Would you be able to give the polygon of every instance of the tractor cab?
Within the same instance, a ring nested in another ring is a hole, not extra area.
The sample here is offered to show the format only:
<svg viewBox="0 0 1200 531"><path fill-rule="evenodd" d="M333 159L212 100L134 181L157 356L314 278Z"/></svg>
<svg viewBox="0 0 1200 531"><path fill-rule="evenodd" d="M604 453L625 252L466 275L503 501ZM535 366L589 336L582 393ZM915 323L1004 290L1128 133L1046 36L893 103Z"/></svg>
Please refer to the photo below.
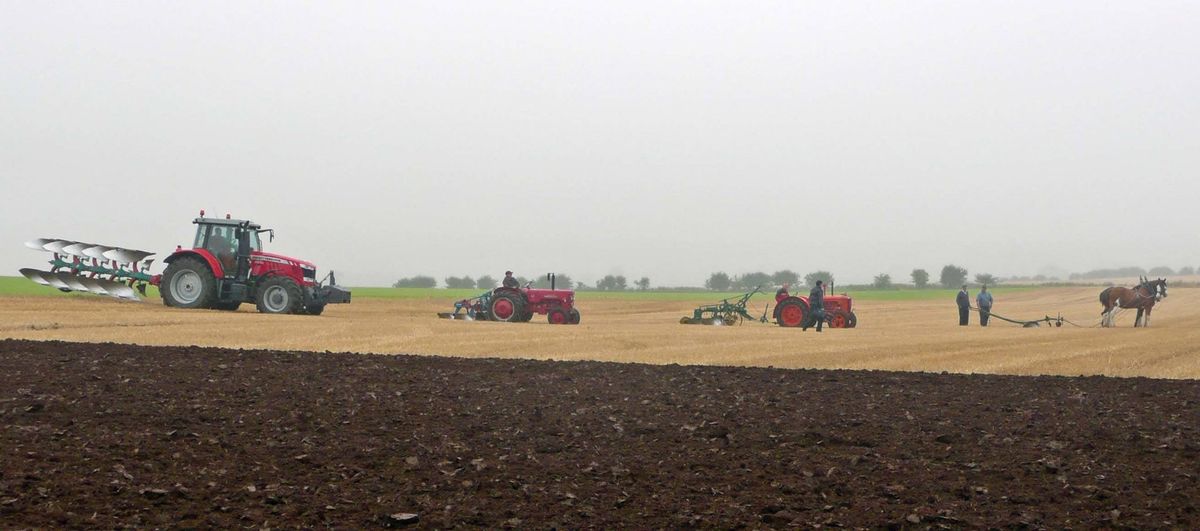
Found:
<svg viewBox="0 0 1200 531"><path fill-rule="evenodd" d="M260 225L249 221L231 219L228 215L225 219L200 217L192 221L197 226L193 249L208 251L219 263L224 277L228 278L239 277L243 278L250 271L250 258L253 254L262 252L261 233L268 232L273 236L273 229L262 229Z"/></svg>

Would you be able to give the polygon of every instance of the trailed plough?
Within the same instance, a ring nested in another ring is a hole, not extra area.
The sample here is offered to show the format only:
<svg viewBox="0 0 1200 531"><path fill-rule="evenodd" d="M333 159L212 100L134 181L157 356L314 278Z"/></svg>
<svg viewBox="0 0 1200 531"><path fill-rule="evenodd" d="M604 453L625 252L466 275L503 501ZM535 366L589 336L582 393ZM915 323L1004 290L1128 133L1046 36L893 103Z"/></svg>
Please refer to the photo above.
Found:
<svg viewBox="0 0 1200 531"><path fill-rule="evenodd" d="M76 291L93 293L128 300L139 300L138 292L145 295L145 285L153 280L149 272L153 259L147 259L155 253L67 240L42 238L30 241L25 244L29 248L53 253L49 271L28 268L20 269L21 274L35 283L56 288L65 292Z"/></svg>

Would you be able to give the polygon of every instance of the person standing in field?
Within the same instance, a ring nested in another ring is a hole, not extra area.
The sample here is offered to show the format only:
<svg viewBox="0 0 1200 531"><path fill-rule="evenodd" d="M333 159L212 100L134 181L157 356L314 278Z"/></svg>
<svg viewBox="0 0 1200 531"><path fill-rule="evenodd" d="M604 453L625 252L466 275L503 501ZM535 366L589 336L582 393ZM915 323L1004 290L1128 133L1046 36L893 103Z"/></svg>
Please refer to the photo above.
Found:
<svg viewBox="0 0 1200 531"><path fill-rule="evenodd" d="M965 326L969 325L970 297L965 283L956 298L959 314L959 326Z"/></svg>
<svg viewBox="0 0 1200 531"><path fill-rule="evenodd" d="M809 300L809 312L805 323L802 327L802 331L807 331L808 328L815 325L817 332L822 332L822 326L825 320L825 315L823 303L823 299L824 293L822 280L817 280L814 288L810 291Z"/></svg>
<svg viewBox="0 0 1200 531"><path fill-rule="evenodd" d="M983 327L987 327L993 302L993 295L987 290L987 286L983 285L979 293L976 298L977 305L980 313L980 325Z"/></svg>
<svg viewBox="0 0 1200 531"><path fill-rule="evenodd" d="M516 289L520 287L519 281L513 277L513 271L506 271L505 276L502 282L502 286L506 288L511 288Z"/></svg>

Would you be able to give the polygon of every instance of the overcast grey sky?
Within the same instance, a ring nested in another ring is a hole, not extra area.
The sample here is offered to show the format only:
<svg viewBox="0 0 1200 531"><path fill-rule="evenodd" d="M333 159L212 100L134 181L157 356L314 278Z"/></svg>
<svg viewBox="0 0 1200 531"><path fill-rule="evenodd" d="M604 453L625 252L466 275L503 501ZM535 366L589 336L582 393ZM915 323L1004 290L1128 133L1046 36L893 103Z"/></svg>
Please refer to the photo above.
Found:
<svg viewBox="0 0 1200 531"><path fill-rule="evenodd" d="M564 272L587 282L609 273L650 277L655 285L700 285L711 271L832 270L840 281L866 281L882 271L904 280L915 266L936 273L948 261L999 275L1034 274L1050 265L1072 271L1121 265L1200 265L1197 236L1200 219L1200 2L644 2L0 2L0 275L45 259L20 245L33 237L61 237L166 253L190 241L197 210L249 218L278 229L272 250L308 259L354 285L387 284L401 276Z"/></svg>

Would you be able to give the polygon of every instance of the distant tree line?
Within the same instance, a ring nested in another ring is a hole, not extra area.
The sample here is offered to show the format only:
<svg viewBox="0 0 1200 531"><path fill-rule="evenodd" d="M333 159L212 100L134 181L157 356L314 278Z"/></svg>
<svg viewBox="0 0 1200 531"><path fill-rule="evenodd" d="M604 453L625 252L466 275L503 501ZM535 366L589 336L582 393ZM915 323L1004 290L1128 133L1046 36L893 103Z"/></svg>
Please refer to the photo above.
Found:
<svg viewBox="0 0 1200 531"><path fill-rule="evenodd" d="M561 289L594 290L607 291L623 291L632 289L626 277L619 275L607 275L591 285L576 281L567 274L555 273L554 288ZM443 279L443 287L450 289L471 289L490 290L499 286L499 280L489 275L484 275L477 278L449 276ZM426 275L418 275L411 277L403 278L392 284L393 288L435 288L438 284L434 277ZM551 288L551 281L546 275L531 279L521 276L514 277L521 286L530 285L534 288L545 289ZM650 290L651 280L646 276L633 282L632 288L643 291Z"/></svg>
<svg viewBox="0 0 1200 531"><path fill-rule="evenodd" d="M1153 267L1147 270L1140 267L1131 266L1116 268L1096 269L1081 273L1073 273L1067 277L1071 280L1083 280L1146 276L1153 277L1160 277L1192 275L1197 274L1197 267L1185 266L1176 271L1166 266Z"/></svg>
<svg viewBox="0 0 1200 531"><path fill-rule="evenodd" d="M772 289L787 284L794 286L810 286L822 279L827 285L834 283L834 276L830 271L818 270L802 276L792 270L784 269L770 274L763 272L752 272L739 275L731 275L725 272L715 272L706 280L703 288L714 291L749 291L757 287ZM1164 266L1149 268L1130 267L1099 269L1069 275L1069 280L1081 280L1144 276L1159 277L1196 275L1200 269L1188 265L1177 270ZM650 290L651 280L644 276L631 283L624 275L606 275L592 284L576 281L566 274L557 274L555 287L563 289L607 291ZM948 263L941 270L936 283L944 288L955 289L971 280L977 285L994 285L1000 282L1000 278L989 273L978 273L970 278L967 268ZM477 278L450 276L443 279L444 287L451 289L494 289L500 282L492 276L484 275ZM392 287L401 288L433 288L438 286L435 278L426 274L396 280ZM926 269L916 268L910 274L912 287L924 289L931 287L931 275ZM880 273L874 277L870 287L882 290L899 288L890 274ZM536 288L550 288L550 280L542 275L533 280L518 276L517 280L522 286L529 284ZM1044 275L1009 277L1007 281L1056 281L1061 279Z"/></svg>
<svg viewBox="0 0 1200 531"><path fill-rule="evenodd" d="M803 277L791 270L782 270L771 274L755 272L732 276L725 272L714 272L705 282L704 287L709 290L718 291L741 290L748 291L760 286L764 288L774 288L786 284L812 286L820 279L827 285L834 284L835 277L830 271L820 270L805 274ZM945 288L956 288L968 282L968 272L966 268L951 264L942 267L938 283ZM910 273L912 285L918 289L924 289L930 286L930 275L928 271L918 268ZM889 273L880 273L874 277L870 285L873 289L897 289L897 286ZM974 275L974 283L991 285L999 282L999 278L986 272Z"/></svg>
<svg viewBox="0 0 1200 531"><path fill-rule="evenodd" d="M801 278L799 274L791 270L784 269L771 274L763 272L753 272L740 275L732 276L724 272L716 272L711 274L704 284L705 288L714 291L742 290L747 291L753 290L755 287L772 288L786 284L793 285L800 285ZM806 275L803 278L805 284L813 284L819 279L829 283L833 283L833 274L827 271L815 271Z"/></svg>
<svg viewBox="0 0 1200 531"><path fill-rule="evenodd" d="M436 287L437 284L436 279L430 276L418 275L413 277L403 278L395 282L392 287L397 288L431 288Z"/></svg>

